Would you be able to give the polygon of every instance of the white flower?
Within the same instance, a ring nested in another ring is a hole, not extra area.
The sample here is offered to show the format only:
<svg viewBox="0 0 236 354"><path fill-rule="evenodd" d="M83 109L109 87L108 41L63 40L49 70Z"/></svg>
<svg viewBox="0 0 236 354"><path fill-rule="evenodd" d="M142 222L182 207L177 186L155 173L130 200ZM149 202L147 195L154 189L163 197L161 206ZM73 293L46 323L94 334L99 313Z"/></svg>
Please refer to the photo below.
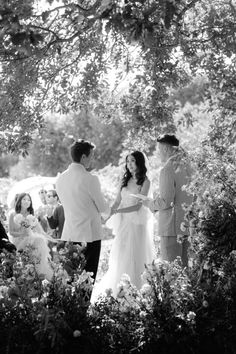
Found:
<svg viewBox="0 0 236 354"><path fill-rule="evenodd" d="M21 226L22 221L23 223L24 218L22 214L19 213L14 216L14 221L17 225Z"/></svg>
<svg viewBox="0 0 236 354"><path fill-rule="evenodd" d="M51 283L46 279L45 278L42 282L42 286L45 287L46 287Z"/></svg>
<svg viewBox="0 0 236 354"><path fill-rule="evenodd" d="M130 283L130 278L128 274L124 273L121 277L121 281Z"/></svg>
<svg viewBox="0 0 236 354"><path fill-rule="evenodd" d="M6 286L0 286L0 299L6 297L8 294L8 287Z"/></svg>
<svg viewBox="0 0 236 354"><path fill-rule="evenodd" d="M30 214L28 215L27 215L26 219L30 227L35 227L37 224L37 219L34 215Z"/></svg>
<svg viewBox="0 0 236 354"><path fill-rule="evenodd" d="M189 258L188 260L188 264L189 268L192 268L194 263L192 258Z"/></svg>
<svg viewBox="0 0 236 354"><path fill-rule="evenodd" d="M145 311L141 311L140 314L140 318L145 318L146 316L146 312Z"/></svg>
<svg viewBox="0 0 236 354"><path fill-rule="evenodd" d="M118 291L117 296L117 298L121 298L125 297L125 293L123 285L119 284L117 287Z"/></svg>
<svg viewBox="0 0 236 354"><path fill-rule="evenodd" d="M187 313L187 318L189 321L193 321L194 320L196 316L195 312L191 311L189 311L188 315Z"/></svg>
<svg viewBox="0 0 236 354"><path fill-rule="evenodd" d="M206 270L210 269L210 266L208 262L206 261L204 264L203 269Z"/></svg>
<svg viewBox="0 0 236 354"><path fill-rule="evenodd" d="M144 284L140 290L140 292L144 295L151 295L152 293L152 287L148 284Z"/></svg>
<svg viewBox="0 0 236 354"><path fill-rule="evenodd" d="M222 277L222 279L225 275L226 274L222 271L218 271L219 278L220 277Z"/></svg>
<svg viewBox="0 0 236 354"><path fill-rule="evenodd" d="M187 227L183 221L180 226L180 228L182 232L186 232L187 231Z"/></svg>
<svg viewBox="0 0 236 354"><path fill-rule="evenodd" d="M74 338L79 337L81 336L81 331L77 330L76 329L73 333L73 337L76 337Z"/></svg>
<svg viewBox="0 0 236 354"><path fill-rule="evenodd" d="M159 258L158 258L154 260L154 265L157 267L159 267L162 263L161 259Z"/></svg>
<svg viewBox="0 0 236 354"><path fill-rule="evenodd" d="M203 218L204 216L204 215L203 211L200 211L198 215L199 218Z"/></svg>
<svg viewBox="0 0 236 354"><path fill-rule="evenodd" d="M184 239L184 236L179 234L177 236L177 241L178 243L182 243ZM183 231L183 230L182 229L182 231Z"/></svg>

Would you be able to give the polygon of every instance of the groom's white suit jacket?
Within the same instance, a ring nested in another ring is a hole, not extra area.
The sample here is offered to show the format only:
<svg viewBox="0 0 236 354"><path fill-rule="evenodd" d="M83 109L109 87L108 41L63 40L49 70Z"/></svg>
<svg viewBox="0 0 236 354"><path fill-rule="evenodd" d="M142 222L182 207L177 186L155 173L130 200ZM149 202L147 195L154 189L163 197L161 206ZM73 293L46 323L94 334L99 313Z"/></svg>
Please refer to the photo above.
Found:
<svg viewBox="0 0 236 354"><path fill-rule="evenodd" d="M61 240L77 242L91 242L102 239L101 213L109 213L109 206L104 199L102 194L99 180L97 176L93 175L84 168L84 166L78 163L72 163L58 178L56 182L56 190L60 200L64 208L65 220Z"/></svg>

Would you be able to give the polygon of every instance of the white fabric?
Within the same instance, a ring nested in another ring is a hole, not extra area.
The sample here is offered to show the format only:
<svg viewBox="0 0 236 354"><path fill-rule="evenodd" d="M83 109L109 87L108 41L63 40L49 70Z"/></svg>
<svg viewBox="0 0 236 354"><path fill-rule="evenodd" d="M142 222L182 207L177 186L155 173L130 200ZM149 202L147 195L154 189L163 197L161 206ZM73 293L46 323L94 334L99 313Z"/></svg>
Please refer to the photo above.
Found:
<svg viewBox="0 0 236 354"><path fill-rule="evenodd" d="M32 255L37 258L35 265L36 270L39 275L43 275L49 280L51 280L53 275L53 270L50 264L51 257L50 252L48 245L48 241L56 241L53 239L48 237L43 231L39 224L37 224L35 230L27 229L29 234L24 237L23 236L17 237L10 236L9 238L11 242L15 245L18 251L25 250L28 245L32 245L33 249ZM14 226L16 230L18 229L22 229L22 227L15 224Z"/></svg>
<svg viewBox="0 0 236 354"><path fill-rule="evenodd" d="M109 260L109 268L107 272L100 282L94 288L91 302L95 302L99 294L103 294L105 290L111 288L115 297L117 294L117 287L123 274L128 274L132 284L141 289L142 284L141 275L145 269L145 264L150 264L153 260L155 256L155 248L153 238L153 218L151 212L146 208L142 206L139 211L129 213L115 214L107 223L108 227L112 227L115 238L112 247ZM136 194L140 193L140 187L136 186L131 187L130 186L122 188L121 194L122 200L119 208L127 207L137 203L137 198L130 196L131 193Z"/></svg>
<svg viewBox="0 0 236 354"><path fill-rule="evenodd" d="M7 199L7 203L9 208L13 208L16 194L23 193L23 192L28 193L30 194L35 211L41 204L41 201L39 197L39 192L41 188L48 189L54 189L54 185L56 180L56 177L34 176L22 180L15 183L12 187L8 193Z"/></svg>
<svg viewBox="0 0 236 354"><path fill-rule="evenodd" d="M99 180L97 176L93 175L85 169L83 165L76 163L72 163L67 170L62 173L58 178L56 182L56 189L60 200L64 208L65 220L61 240L77 242L91 242L102 239L101 213L109 212L109 206L106 202L102 194Z"/></svg>

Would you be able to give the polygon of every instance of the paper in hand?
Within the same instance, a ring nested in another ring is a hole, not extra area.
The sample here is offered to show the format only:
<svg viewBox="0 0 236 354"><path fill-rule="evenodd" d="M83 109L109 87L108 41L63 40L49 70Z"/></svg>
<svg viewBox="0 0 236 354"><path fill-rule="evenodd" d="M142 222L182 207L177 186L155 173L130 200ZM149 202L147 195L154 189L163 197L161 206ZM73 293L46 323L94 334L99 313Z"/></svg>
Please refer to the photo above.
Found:
<svg viewBox="0 0 236 354"><path fill-rule="evenodd" d="M150 198L144 195L140 194L130 194L131 196L142 200L144 201L148 200L152 200L152 198Z"/></svg>

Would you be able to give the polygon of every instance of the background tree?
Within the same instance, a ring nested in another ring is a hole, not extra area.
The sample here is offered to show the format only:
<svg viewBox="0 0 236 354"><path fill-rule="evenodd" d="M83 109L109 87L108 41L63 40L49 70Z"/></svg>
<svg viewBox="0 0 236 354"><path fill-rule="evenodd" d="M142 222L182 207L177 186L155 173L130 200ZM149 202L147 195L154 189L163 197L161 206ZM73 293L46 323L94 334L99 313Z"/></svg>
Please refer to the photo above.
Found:
<svg viewBox="0 0 236 354"><path fill-rule="evenodd" d="M146 1L141 0L119 1L112 0L75 2L66 0L59 2L51 0L44 3L44 9L40 8L40 2L24 0L1 2L0 13L1 40L0 50L2 87L1 94L0 130L5 133L2 137L2 146L12 150L25 151L31 138L31 132L42 127L44 114L50 109L60 113L67 113L72 110L77 111L82 103L90 103L91 98L98 106L107 83L104 79L111 66L123 71L136 73L126 96L120 97L119 108L132 127L131 133L136 137L141 131L149 131L152 137L159 131L174 130L172 115L176 107L171 105L167 99L170 93L174 89L186 86L197 73L205 75L209 81L208 97L213 94L213 103L223 110L229 98L233 97L235 76L233 69L235 65L235 7L232 1L214 0L210 2L206 0ZM105 108L108 113L114 109L110 105ZM232 76L225 75L224 71L231 71ZM234 104L228 104L228 114Z"/></svg>
<svg viewBox="0 0 236 354"><path fill-rule="evenodd" d="M67 168L70 162L69 146L74 139L85 138L94 142L96 146L95 155L92 168L100 169L109 164L117 165L123 148L122 142L126 133L121 122L117 119L114 124L110 124L102 122L92 113L87 110L87 107L82 107L79 113L70 114L61 116L57 114L48 117L45 125L41 132L41 136L35 136L34 141L29 148L27 158L20 158L19 163L10 168L10 176L15 179L21 179L33 175L56 176L58 172L61 172Z"/></svg>

